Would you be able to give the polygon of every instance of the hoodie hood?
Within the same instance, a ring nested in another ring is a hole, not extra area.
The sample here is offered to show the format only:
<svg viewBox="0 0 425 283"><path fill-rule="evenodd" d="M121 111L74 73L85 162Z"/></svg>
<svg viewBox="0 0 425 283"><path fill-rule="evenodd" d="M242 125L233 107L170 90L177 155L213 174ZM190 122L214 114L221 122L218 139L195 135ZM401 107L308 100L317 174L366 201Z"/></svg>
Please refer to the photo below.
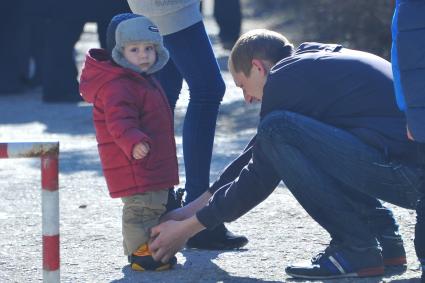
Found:
<svg viewBox="0 0 425 283"><path fill-rule="evenodd" d="M114 63L106 50L102 49L91 49L87 52L85 62L82 69L79 88L81 95L86 102L94 103L99 92L105 84L115 79L122 77L140 77L140 75L133 71L122 67Z"/></svg>

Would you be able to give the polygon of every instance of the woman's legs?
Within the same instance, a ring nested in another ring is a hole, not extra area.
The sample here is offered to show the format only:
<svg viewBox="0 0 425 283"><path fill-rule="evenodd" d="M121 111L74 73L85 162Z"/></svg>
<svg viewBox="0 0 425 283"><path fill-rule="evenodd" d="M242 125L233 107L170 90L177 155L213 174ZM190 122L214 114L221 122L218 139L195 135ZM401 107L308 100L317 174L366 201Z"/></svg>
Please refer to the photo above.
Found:
<svg viewBox="0 0 425 283"><path fill-rule="evenodd" d="M203 22L199 22L183 30L164 37L164 44L170 52L170 59L167 65L159 72L158 77L167 96L171 107L174 111L182 86L182 80L185 79L189 87L190 98L185 117L183 129L183 150L186 178L185 188L186 192L185 202L191 202L209 188L209 181L210 167L218 109L225 91L225 86L207 34ZM231 249L243 247L248 241L246 237L235 235L228 231L223 224L212 231L202 231L188 241L188 246L205 249Z"/></svg>
<svg viewBox="0 0 425 283"><path fill-rule="evenodd" d="M180 93L183 77L189 86L190 98L185 117L183 129L183 148L186 178L186 202L192 201L208 189L209 185L209 174L218 109L225 91L225 86L208 37L202 22L173 34L164 37L164 43L170 53L171 60L159 74L159 78L173 109Z"/></svg>

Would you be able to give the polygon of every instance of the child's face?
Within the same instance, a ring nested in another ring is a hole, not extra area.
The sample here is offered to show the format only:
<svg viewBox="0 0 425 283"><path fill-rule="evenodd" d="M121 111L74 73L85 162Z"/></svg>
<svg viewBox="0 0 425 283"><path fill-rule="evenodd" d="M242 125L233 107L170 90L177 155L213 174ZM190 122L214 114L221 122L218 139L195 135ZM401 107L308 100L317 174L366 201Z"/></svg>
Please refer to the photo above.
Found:
<svg viewBox="0 0 425 283"><path fill-rule="evenodd" d="M258 68L258 66L253 64L250 73L248 77L242 72L237 72L230 66L230 71L232 75L234 81L237 87L241 88L243 92L244 98L247 103L253 103L251 102L261 101L263 96L263 88L266 82L267 77L267 73L262 67Z"/></svg>
<svg viewBox="0 0 425 283"><path fill-rule="evenodd" d="M127 61L134 65L140 67L143 71L147 71L151 66L155 64L157 57L155 46L150 43L137 42L133 43L129 43L124 46L123 54Z"/></svg>

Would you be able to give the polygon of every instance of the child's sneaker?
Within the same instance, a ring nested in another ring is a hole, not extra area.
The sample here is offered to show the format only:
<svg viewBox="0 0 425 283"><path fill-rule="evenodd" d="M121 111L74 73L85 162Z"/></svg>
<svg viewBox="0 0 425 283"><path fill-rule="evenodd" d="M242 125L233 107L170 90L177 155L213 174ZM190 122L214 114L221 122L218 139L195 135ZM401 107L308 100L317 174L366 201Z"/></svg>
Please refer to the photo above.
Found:
<svg viewBox="0 0 425 283"><path fill-rule="evenodd" d="M167 270L171 268L176 264L177 260L175 256L174 256L166 263L159 262L154 260L150 251L146 243L141 246L129 257L132 269L136 271L145 271L149 270L154 271L160 271Z"/></svg>
<svg viewBox="0 0 425 283"><path fill-rule="evenodd" d="M386 266L392 266L405 265L407 264L405 248L401 236L379 236L378 240L382 249L382 254L385 267Z"/></svg>
<svg viewBox="0 0 425 283"><path fill-rule="evenodd" d="M360 277L379 276L384 274L384 268L382 256L379 248L357 249L335 246L330 245L324 252L320 253L309 262L311 263L291 265L285 269L286 273L291 276L296 278L317 279L328 279L350 277Z"/></svg>

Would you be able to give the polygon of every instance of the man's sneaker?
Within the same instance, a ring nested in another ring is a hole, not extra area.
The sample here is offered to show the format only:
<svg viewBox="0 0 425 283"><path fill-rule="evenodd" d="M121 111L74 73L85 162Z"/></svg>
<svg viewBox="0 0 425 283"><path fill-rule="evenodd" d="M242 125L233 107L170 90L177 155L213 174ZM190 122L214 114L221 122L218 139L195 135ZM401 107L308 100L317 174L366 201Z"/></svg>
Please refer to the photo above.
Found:
<svg viewBox="0 0 425 283"><path fill-rule="evenodd" d="M378 240L382 249L383 261L385 266L393 266L406 265L407 263L406 257L406 253L403 242L401 236L378 236Z"/></svg>
<svg viewBox="0 0 425 283"><path fill-rule="evenodd" d="M356 249L330 245L324 252L320 253L311 260L311 263L299 264L288 266L285 270L288 275L296 278L319 279L329 279L349 277L361 277L378 276L384 274L384 268L382 256L379 248Z"/></svg>
<svg viewBox="0 0 425 283"><path fill-rule="evenodd" d="M209 250L227 250L238 249L244 246L248 243L248 239L244 236L236 235L231 232L222 224L211 230L204 230L189 239L185 245L189 248L193 248Z"/></svg>
<svg viewBox="0 0 425 283"><path fill-rule="evenodd" d="M131 268L136 271L148 271L146 270L155 271L160 271L167 270L171 268L176 264L177 260L175 256L174 256L166 263L159 262L154 260L151 253L148 248L147 244L143 244L142 246L129 257Z"/></svg>

